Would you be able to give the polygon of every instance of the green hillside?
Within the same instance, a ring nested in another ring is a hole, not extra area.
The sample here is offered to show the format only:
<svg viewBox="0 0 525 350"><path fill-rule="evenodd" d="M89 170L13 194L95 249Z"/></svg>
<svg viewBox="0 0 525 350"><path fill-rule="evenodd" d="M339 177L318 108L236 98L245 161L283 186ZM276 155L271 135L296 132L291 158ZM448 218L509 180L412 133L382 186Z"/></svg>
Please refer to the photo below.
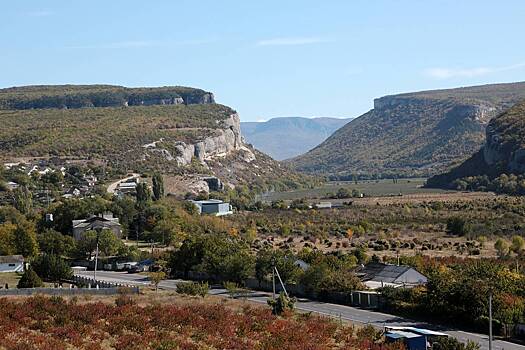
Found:
<svg viewBox="0 0 525 350"><path fill-rule="evenodd" d="M337 178L346 178L356 175L365 177L384 176L429 176L446 171L462 162L479 149L484 140L485 128L491 119L525 97L525 83L514 83L510 84L497 84L446 90L427 91L381 97L374 101L374 109L355 119L337 131L323 143L309 152L290 161L291 165L297 170L309 173L327 174Z"/></svg>

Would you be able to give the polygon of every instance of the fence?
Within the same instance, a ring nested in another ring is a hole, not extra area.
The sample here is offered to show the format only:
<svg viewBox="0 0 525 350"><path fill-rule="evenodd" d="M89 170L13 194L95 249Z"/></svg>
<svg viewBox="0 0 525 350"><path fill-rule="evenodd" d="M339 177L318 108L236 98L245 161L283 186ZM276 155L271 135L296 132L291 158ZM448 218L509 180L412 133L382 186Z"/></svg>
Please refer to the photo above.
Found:
<svg viewBox="0 0 525 350"><path fill-rule="evenodd" d="M94 280L93 278L74 275L72 282L80 286L84 286L88 289L98 289L121 288L136 288L138 291L138 287L136 285L104 281L98 280Z"/></svg>
<svg viewBox="0 0 525 350"><path fill-rule="evenodd" d="M139 287L132 285L95 280L91 278L79 276L73 276L72 281L65 281L82 287L84 288L42 288L0 289L0 296L10 296L17 295L24 296L37 294L56 295L110 295L121 294L124 290L128 293L139 294Z"/></svg>

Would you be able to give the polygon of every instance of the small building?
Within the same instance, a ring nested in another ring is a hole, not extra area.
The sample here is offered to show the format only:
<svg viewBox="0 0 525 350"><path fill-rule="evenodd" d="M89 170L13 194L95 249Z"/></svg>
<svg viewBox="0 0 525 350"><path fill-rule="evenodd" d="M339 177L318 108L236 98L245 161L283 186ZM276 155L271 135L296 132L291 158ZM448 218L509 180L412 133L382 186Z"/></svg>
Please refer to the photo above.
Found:
<svg viewBox="0 0 525 350"><path fill-rule="evenodd" d="M396 288L399 287L414 287L419 285L423 285L427 283L427 277L423 275L415 269L409 266L401 266L374 262L361 267L356 270L356 274L367 287L372 290L388 286Z"/></svg>
<svg viewBox="0 0 525 350"><path fill-rule="evenodd" d="M318 209L331 209L332 207L332 203L330 202L321 202L314 205L314 207Z"/></svg>
<svg viewBox="0 0 525 350"><path fill-rule="evenodd" d="M211 199L209 200L205 200L191 201L197 208L200 214L206 214L210 215L219 216L229 215L233 213L231 205L227 202L223 202L222 200Z"/></svg>
<svg viewBox="0 0 525 350"><path fill-rule="evenodd" d="M136 180L132 181L132 180L129 181L120 183L118 186L117 191L118 192L124 195L128 194L133 195L137 194L136 193L137 184L138 184Z"/></svg>
<svg viewBox="0 0 525 350"><path fill-rule="evenodd" d="M7 188L12 191L18 188L19 188L19 184L15 182L9 181L7 184Z"/></svg>
<svg viewBox="0 0 525 350"><path fill-rule="evenodd" d="M73 220L73 236L76 240L80 240L85 232L89 231L106 230L110 230L120 239L122 235L122 229L118 218L113 217L113 213L108 213L110 214L105 214L101 217L93 216L87 219L79 220Z"/></svg>
<svg viewBox="0 0 525 350"><path fill-rule="evenodd" d="M448 334L444 333L421 328L411 327L395 327L387 326L385 329L385 338L388 343L397 342L403 342L407 349L408 350L424 350L431 349L434 342L439 339L448 337Z"/></svg>
<svg viewBox="0 0 525 350"><path fill-rule="evenodd" d="M23 272L24 270L24 257L21 255L12 255L8 256L0 256L0 273L15 272Z"/></svg>

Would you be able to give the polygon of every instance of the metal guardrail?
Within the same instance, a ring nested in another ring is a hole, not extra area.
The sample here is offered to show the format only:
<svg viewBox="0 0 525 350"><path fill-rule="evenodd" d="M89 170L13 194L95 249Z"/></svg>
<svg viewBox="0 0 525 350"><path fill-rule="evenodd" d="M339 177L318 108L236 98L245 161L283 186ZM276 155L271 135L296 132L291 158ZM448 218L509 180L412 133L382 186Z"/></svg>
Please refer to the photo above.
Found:
<svg viewBox="0 0 525 350"><path fill-rule="evenodd" d="M0 296L26 296L39 294L54 295L113 295L120 294L124 291L122 287L113 287L109 288L32 288L10 289L0 289ZM131 288L126 288L126 292L137 294L139 293L139 287L129 287Z"/></svg>

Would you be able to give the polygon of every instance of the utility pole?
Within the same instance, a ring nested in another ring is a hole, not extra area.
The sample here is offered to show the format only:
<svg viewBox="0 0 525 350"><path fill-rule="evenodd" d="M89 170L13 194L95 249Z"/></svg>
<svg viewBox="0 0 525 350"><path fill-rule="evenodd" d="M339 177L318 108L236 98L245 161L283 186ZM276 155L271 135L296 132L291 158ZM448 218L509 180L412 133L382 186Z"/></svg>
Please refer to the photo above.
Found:
<svg viewBox="0 0 525 350"><path fill-rule="evenodd" d="M99 243L98 234L97 234L96 251L95 259L94 274L94 280L96 283L96 275L98 264L99 247Z"/></svg>
<svg viewBox="0 0 525 350"><path fill-rule="evenodd" d="M275 266L273 266L272 273L272 284L273 286L272 299L275 299L276 290L275 283Z"/></svg>
<svg viewBox="0 0 525 350"><path fill-rule="evenodd" d="M94 275L94 280L96 283L96 274L98 265L99 247L99 237L101 229L99 228L98 227L95 231L97 232L96 239L96 251L95 256Z"/></svg>
<svg viewBox="0 0 525 350"><path fill-rule="evenodd" d="M492 330L492 291L490 291L489 294L489 350L492 350L492 337L493 339Z"/></svg>
<svg viewBox="0 0 525 350"><path fill-rule="evenodd" d="M282 288L286 296L286 297L290 297L289 296L286 289L284 284L276 267L274 267L274 270L280 282Z"/></svg>

